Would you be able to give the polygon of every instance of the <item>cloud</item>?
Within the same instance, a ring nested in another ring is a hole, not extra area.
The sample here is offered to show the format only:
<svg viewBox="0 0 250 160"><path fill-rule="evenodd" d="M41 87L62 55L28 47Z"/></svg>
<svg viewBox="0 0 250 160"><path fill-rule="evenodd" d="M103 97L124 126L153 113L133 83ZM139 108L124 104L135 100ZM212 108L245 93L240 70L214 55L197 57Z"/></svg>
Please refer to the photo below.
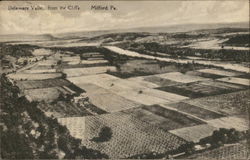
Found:
<svg viewBox="0 0 250 160"><path fill-rule="evenodd" d="M248 1L202 1L204 2L196 1L181 1L175 2L169 1L167 2L163 1L149 2L145 1L131 2L124 2L94 2L97 4L114 4L118 9L118 11L96 11L90 10L91 2L78 2L82 9L79 11L51 11L47 10L39 11L12 11L6 10L9 4L7 3L0 2L0 34L20 33L27 34L32 34L55 33L81 31L93 30L114 29L129 28L147 26L160 26L173 24L196 23L207 23L230 22L237 22L248 21L249 17L249 8ZM50 3L48 2L42 4L38 3L46 7ZM13 4L22 6L22 3L11 3ZM39 2L31 2L35 4Z"/></svg>

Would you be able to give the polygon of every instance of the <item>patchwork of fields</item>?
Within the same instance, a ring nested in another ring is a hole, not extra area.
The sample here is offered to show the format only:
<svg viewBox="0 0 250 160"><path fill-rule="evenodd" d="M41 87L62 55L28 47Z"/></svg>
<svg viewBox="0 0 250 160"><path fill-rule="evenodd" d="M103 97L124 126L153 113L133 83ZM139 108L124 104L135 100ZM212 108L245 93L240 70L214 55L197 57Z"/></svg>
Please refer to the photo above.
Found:
<svg viewBox="0 0 250 160"><path fill-rule="evenodd" d="M68 127L70 131L73 135L79 136L79 134L84 132L84 136L80 138L82 138L84 143L87 147L99 150L103 153L107 154L111 158L123 158L128 157L139 154L151 152L162 153L175 149L180 145L185 143L185 141L178 137L172 134L159 129L155 126L141 121L134 117L128 114L117 112L119 113L108 114L97 116L93 116L85 117L83 121L76 121L80 118L76 117L74 121L70 118L59 119L59 123L60 122ZM108 140L103 142L95 142L99 135L100 131L103 127L107 127L111 129L112 133L112 137ZM83 123L81 124L85 126L78 125L78 123Z"/></svg>
<svg viewBox="0 0 250 160"><path fill-rule="evenodd" d="M122 58L121 63L117 64L109 59L103 53L93 52L79 54L58 52L45 54L43 50L33 53L38 54L47 55L46 59L38 62L33 66L16 73L12 73L8 75L21 90L24 95L31 101L39 102L39 108L43 110L47 115L56 117L61 124L66 126L70 130L71 135L82 140L82 144L92 149L98 150L106 154L111 158L126 158L134 156L153 152L157 154L163 154L177 149L183 144L190 142L197 142L201 139L212 135L212 133L220 128L234 128L239 131L245 131L249 129L247 121L245 118L250 105L249 96L250 95L248 74L224 69L210 68L201 65L193 67L179 66L170 62L161 64L160 61L135 58ZM101 140L102 128L108 128L111 135L107 140ZM131 51L131 57L136 56Z"/></svg>

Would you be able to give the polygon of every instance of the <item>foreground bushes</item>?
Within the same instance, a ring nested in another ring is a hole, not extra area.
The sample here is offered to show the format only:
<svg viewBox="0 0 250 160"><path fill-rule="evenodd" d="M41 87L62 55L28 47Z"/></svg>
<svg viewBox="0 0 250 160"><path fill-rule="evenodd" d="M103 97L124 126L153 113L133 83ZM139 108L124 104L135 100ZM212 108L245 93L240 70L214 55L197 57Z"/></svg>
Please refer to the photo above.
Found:
<svg viewBox="0 0 250 160"><path fill-rule="evenodd" d="M69 159L80 158L88 159L101 158L107 158L109 157L99 152L85 147L81 145L81 140L72 137L66 127L59 124L56 119L48 117L37 107L37 103L31 103L24 97L19 95L19 89L11 84L3 74L1 77L1 91L0 102L1 106L0 119L0 128L1 148L0 152L3 159L50 159L65 158Z"/></svg>

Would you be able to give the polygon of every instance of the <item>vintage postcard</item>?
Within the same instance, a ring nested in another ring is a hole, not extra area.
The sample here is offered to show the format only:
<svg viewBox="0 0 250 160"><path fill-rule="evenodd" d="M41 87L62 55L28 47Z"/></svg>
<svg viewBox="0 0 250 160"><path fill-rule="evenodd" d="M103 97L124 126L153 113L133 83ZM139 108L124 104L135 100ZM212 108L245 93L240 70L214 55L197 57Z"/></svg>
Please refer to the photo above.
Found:
<svg viewBox="0 0 250 160"><path fill-rule="evenodd" d="M250 65L249 0L161 0L155 1L151 0L123 1L119 0L105 1L88 0L82 1L71 0L39 1L0 1L0 74L1 83L0 98L0 159L184 159L211 160L229 159L242 160L249 159L250 142L249 121L250 93Z"/></svg>

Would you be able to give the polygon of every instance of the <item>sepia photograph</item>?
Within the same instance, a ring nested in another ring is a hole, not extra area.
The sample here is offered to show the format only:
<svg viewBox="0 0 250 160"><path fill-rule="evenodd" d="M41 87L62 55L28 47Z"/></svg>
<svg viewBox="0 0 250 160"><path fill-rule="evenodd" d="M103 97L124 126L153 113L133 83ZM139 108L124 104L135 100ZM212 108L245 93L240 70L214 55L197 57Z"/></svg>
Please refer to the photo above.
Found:
<svg viewBox="0 0 250 160"><path fill-rule="evenodd" d="M245 160L250 159L250 57L249 0L132 0L112 0L108 1L100 0L67 1L63 0L27 1L22 0L10 1L2 0L0 6L0 159L132 159L229 160Z"/></svg>

